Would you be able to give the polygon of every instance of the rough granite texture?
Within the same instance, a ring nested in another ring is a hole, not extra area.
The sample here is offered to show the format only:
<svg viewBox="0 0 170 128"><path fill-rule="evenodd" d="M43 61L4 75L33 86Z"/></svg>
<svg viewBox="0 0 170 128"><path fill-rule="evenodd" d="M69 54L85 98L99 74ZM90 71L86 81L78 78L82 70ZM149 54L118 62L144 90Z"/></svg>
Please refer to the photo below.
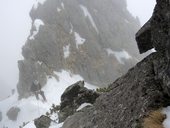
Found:
<svg viewBox="0 0 170 128"><path fill-rule="evenodd" d="M148 22L140 29L136 35L136 39L138 44L139 50L142 54L143 53L152 48L155 48L157 51L164 52L168 49L170 49L170 1L168 0L157 0L157 4L156 5L152 16Z"/></svg>
<svg viewBox="0 0 170 128"><path fill-rule="evenodd" d="M62 128L79 128L81 125L84 128L114 128L112 127L119 128L137 128L142 122L142 118L146 116L149 111L170 105L169 96L164 90L163 85L163 81L164 77L163 72L166 66L167 60L166 62L166 57L158 53L153 53L146 58L135 66L134 68L130 69L128 73L115 81L115 82L109 87L113 89L108 93L104 94L98 98L94 106L90 108L86 108L80 112L78 112L71 117L66 120Z"/></svg>
<svg viewBox="0 0 170 128"><path fill-rule="evenodd" d="M47 75L54 75L53 71L69 70L72 74L80 74L85 80L85 81L95 85L101 86L105 86L112 82L127 71L131 67L135 65L140 57L139 58L137 47L134 38L135 33L139 28L139 22L138 18L135 18L128 12L126 2L125 0L56 0L47 0L43 5L39 4L38 9L32 8L30 14L32 21L32 28L29 36L22 50L22 55L24 56L24 60L20 60L18 64L19 68L19 81L17 87L19 94L20 98L27 97L30 95L29 90L32 82L37 78L44 87L47 80ZM128 59L122 58L118 60L111 50L108 54L107 52L108 47L115 52L121 52L124 50L132 57ZM34 25L35 19L40 19L45 24L40 26L38 34L32 40L31 37L34 32L35 32L36 28ZM75 33L78 33L81 37L85 39L84 44L76 45L75 37ZM64 58L64 47L69 46L69 51L70 53L68 57Z"/></svg>

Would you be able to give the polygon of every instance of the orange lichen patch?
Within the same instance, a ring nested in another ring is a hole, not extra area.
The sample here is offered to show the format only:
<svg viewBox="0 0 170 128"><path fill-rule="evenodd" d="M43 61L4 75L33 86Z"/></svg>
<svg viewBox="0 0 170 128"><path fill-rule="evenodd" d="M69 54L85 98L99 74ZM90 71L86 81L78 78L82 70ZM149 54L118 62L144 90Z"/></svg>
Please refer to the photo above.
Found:
<svg viewBox="0 0 170 128"><path fill-rule="evenodd" d="M161 110L157 110L152 112L145 118L144 117L143 128L164 128L163 123L163 122L166 118L166 115L161 112Z"/></svg>

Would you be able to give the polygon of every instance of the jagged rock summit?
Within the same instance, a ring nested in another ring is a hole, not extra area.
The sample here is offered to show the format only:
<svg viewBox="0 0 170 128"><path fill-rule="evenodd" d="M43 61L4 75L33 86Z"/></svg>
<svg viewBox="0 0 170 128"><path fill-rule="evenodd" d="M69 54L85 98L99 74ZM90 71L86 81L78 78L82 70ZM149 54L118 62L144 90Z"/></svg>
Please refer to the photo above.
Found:
<svg viewBox="0 0 170 128"><path fill-rule="evenodd" d="M19 70L19 81L17 86L20 98L27 97L29 96L29 89L32 83L37 78L43 86L46 84L47 76L51 75L57 78L54 72L64 70L70 71L73 74L80 74L85 80L85 81L98 86L105 86L126 72L128 68L132 67L137 62L139 58L134 36L140 25L138 18L135 18L128 12L126 2L125 0L46 0L42 5L41 3L34 5L30 13L32 21L32 27L26 43L23 47L22 52L24 59L18 62Z"/></svg>

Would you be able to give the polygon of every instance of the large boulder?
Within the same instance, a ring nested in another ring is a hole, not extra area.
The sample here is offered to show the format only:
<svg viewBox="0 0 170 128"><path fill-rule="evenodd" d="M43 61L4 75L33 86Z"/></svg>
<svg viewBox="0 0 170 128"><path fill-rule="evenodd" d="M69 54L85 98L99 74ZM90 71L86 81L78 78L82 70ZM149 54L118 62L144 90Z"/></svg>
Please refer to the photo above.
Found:
<svg viewBox="0 0 170 128"><path fill-rule="evenodd" d="M79 106L84 103L88 103L92 104L94 103L96 99L99 95L98 93L92 90L88 90L88 89L84 87L84 81L78 81L78 82L68 87L62 95L61 98L61 102L59 114L59 122L63 122L68 116L73 115L73 113L75 113Z"/></svg>
<svg viewBox="0 0 170 128"><path fill-rule="evenodd" d="M13 121L16 121L19 113L20 112L20 108L16 107L13 107L9 109L6 114L8 118L9 119Z"/></svg>
<svg viewBox="0 0 170 128"><path fill-rule="evenodd" d="M136 39L140 54L141 53L142 53L146 52L151 49L153 48L153 43L151 39L151 27L150 20L145 24L144 25L136 34Z"/></svg>
<svg viewBox="0 0 170 128"><path fill-rule="evenodd" d="M36 127L37 128L49 128L52 121L49 117L42 115L42 116L36 119L35 119L34 123Z"/></svg>

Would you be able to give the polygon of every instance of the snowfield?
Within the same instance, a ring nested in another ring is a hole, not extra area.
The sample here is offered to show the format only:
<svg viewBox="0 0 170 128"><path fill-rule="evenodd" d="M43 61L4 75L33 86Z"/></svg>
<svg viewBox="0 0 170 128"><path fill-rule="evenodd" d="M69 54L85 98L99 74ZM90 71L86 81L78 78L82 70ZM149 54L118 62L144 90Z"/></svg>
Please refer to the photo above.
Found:
<svg viewBox="0 0 170 128"><path fill-rule="evenodd" d="M60 103L60 98L65 89L69 86L75 83L80 80L84 80L83 79L81 76L72 74L70 72L63 70L60 72L54 72L59 78L59 80L57 80L53 77L49 77L48 80L47 84L42 89L44 92L47 99L47 102L45 103L40 100L38 102L35 97L36 96L32 96L27 99L23 99L19 101L17 100L18 96L18 94L16 94L3 101L0 102L0 110L2 111L3 117L2 121L0 123L0 128L4 128L2 127L5 126L9 128L17 128L23 124L23 122L28 123L24 128L35 128L33 121L35 118L39 117L47 112L51 108L52 104L59 105ZM17 121L10 121L6 115L7 111L12 107L18 107L22 110L19 113L17 120ZM56 124L52 123L50 128L59 128L63 125L61 124ZM96 86L91 85L87 83L85 83L85 87L89 88L90 89L96 89ZM53 115L53 120L59 117L57 115Z"/></svg>

